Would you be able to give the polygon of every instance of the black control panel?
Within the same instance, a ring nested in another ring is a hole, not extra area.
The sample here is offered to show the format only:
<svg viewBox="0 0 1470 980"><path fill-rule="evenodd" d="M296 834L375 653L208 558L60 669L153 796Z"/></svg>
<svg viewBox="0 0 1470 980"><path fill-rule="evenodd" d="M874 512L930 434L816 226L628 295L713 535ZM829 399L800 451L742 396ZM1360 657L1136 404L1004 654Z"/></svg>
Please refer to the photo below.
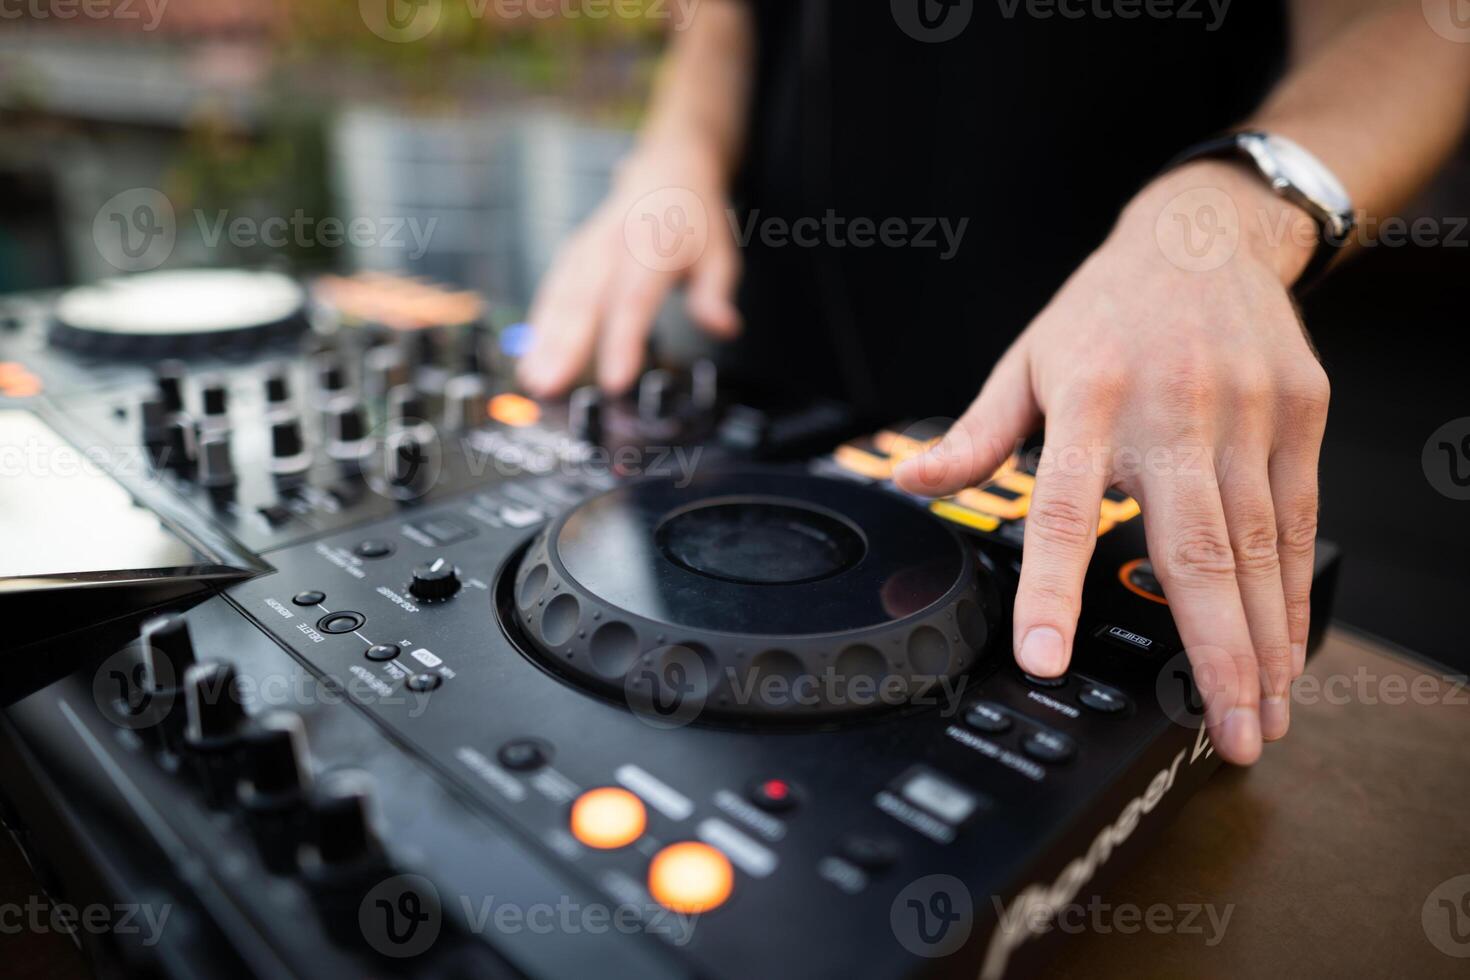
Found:
<svg viewBox="0 0 1470 980"><path fill-rule="evenodd" d="M1036 969L1057 937L1048 916L1097 892L1216 765L1165 598L1148 568L1136 506L1112 497L1088 581L1073 671L1058 680L1024 676L1010 657L1008 623L1030 476L1022 459L973 493L933 505L897 492L886 475L926 434L898 429L862 437L840 406L783 406L725 392L713 365L650 372L625 400L583 391L556 405L527 400L507 383L499 331L478 326L393 336L378 330L315 332L225 361L206 357L133 365L97 388L66 386L25 406L54 418L76 440L137 449L140 466L114 475L142 498L167 497L170 522L237 545L267 570L232 584L136 608L80 631L65 627L6 656L54 665L44 681L13 692L3 713L4 820L59 900L151 903L170 912L158 934L88 936L85 945L100 969L135 976L711 977L1014 976ZM12 342L43 380L82 370L73 353ZM1313 622L1326 622L1336 558L1321 547Z"/></svg>

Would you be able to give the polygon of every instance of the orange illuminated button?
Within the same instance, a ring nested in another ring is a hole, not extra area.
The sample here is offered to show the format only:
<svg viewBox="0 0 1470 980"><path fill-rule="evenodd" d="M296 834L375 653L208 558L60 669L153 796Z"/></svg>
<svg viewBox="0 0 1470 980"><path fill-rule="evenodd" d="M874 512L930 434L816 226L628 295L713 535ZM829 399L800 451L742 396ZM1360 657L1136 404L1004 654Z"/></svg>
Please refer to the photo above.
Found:
<svg viewBox="0 0 1470 980"><path fill-rule="evenodd" d="M666 908L679 914L697 914L717 908L728 899L733 889L734 877L730 861L719 851L704 843L687 841L667 846L654 857L649 868L648 884L651 895Z"/></svg>
<svg viewBox="0 0 1470 980"><path fill-rule="evenodd" d="M647 821L646 810L641 800L631 792L617 787L601 787L584 792L573 804L570 819L571 832L578 841L589 847L600 849L614 849L630 844L643 834Z"/></svg>
<svg viewBox="0 0 1470 980"><path fill-rule="evenodd" d="M539 420L541 412L540 406L534 401L523 396L511 393L505 393L494 396L488 403L488 412L491 418L503 424L514 427L522 427L532 425Z"/></svg>

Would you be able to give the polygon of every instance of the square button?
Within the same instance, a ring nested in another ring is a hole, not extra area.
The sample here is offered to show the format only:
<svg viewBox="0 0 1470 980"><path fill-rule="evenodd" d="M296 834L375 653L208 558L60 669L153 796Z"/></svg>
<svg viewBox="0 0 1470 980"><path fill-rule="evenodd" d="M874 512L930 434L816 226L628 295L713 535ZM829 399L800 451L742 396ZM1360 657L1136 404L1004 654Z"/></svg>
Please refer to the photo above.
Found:
<svg viewBox="0 0 1470 980"><path fill-rule="evenodd" d="M424 534L443 546L467 539L475 534L474 530L449 517L439 517L416 522L415 527Z"/></svg>
<svg viewBox="0 0 1470 980"><path fill-rule="evenodd" d="M963 823L981 806L982 799L980 795L964 788L933 771L922 766L908 771L901 779L898 786L898 794L910 803L953 826Z"/></svg>

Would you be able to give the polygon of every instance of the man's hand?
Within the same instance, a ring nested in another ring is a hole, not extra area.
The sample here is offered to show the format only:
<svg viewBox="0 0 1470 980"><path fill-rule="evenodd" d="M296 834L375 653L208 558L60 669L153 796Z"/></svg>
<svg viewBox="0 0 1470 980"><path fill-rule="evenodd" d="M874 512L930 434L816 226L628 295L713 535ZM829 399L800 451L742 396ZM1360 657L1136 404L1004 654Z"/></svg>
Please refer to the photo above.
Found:
<svg viewBox="0 0 1470 980"><path fill-rule="evenodd" d="M642 365L651 327L668 293L683 280L688 282L687 309L694 322L716 338L728 339L738 334L741 319L732 299L741 271L741 259L724 207L724 180L713 154L693 140L645 148L624 164L612 194L562 248L539 288L529 316L535 342L519 368L519 381L531 394L544 397L560 394L573 384L595 355L598 384L611 393L621 393L633 383Z"/></svg>
<svg viewBox="0 0 1470 980"><path fill-rule="evenodd" d="M947 495L989 476L1045 416L1045 443L1026 529L1024 560L1014 616L1014 650L1022 668L1041 677L1061 674L1071 660L1084 576L1094 548L1102 495L1113 484L1140 500L1148 547L1206 702L1206 718L1216 750L1231 763L1248 764L1258 759L1262 739L1280 739L1289 727L1289 685L1304 669L1317 514L1317 465L1330 391L1285 287L1299 273L1317 236L1308 216L1276 198L1257 177L1231 164L1204 162L1182 168L1154 183L1130 204L1107 241L1078 270L999 362L971 408L936 447L898 469L902 488L927 495Z"/></svg>

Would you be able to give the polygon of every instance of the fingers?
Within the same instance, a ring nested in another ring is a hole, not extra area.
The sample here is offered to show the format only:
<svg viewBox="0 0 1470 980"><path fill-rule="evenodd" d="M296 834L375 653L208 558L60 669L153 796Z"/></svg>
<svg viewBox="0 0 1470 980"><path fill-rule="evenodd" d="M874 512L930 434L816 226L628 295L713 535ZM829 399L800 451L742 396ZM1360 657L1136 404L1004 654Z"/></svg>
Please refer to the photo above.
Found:
<svg viewBox="0 0 1470 980"><path fill-rule="evenodd" d="M1294 421L1293 432L1279 443L1268 464L1273 499L1292 662L1292 679L1303 674L1310 623L1310 594L1313 579L1318 512L1318 464L1330 393L1325 375L1318 369L1311 373L1282 416Z"/></svg>
<svg viewBox="0 0 1470 980"><path fill-rule="evenodd" d="M1205 705L1205 718L1213 744L1224 760L1247 766L1258 759L1261 751L1260 692L1253 641L1237 582L1234 550L1212 462L1207 456L1203 463L1185 468L1192 472L1145 476L1141 495L1149 554L1166 593Z"/></svg>
<svg viewBox="0 0 1470 980"><path fill-rule="evenodd" d="M626 268L622 280L614 285L606 323L601 336L598 364L598 384L610 394L621 394L629 388L637 378L646 354L648 338L661 305L675 282L673 275L637 267Z"/></svg>
<svg viewBox="0 0 1470 980"><path fill-rule="evenodd" d="M1289 690L1293 675L1286 606L1277 543L1277 524L1264 451L1259 458L1237 459L1226 474L1223 487L1223 508L1235 561L1237 586L1248 625L1258 673L1261 699L1260 722L1262 737L1269 741L1284 737L1289 726Z"/></svg>
<svg viewBox="0 0 1470 980"><path fill-rule="evenodd" d="M1077 416L1059 419L1059 428L1049 432L1037 469L1036 485L1026 523L1021 573L1014 610L1014 642L1017 661L1024 671L1043 677L1059 676L1070 664L1085 575L1095 547L1101 499L1109 481L1107 468L1097 463L1100 438L1087 428L1066 428Z"/></svg>
<svg viewBox="0 0 1470 980"><path fill-rule="evenodd" d="M964 415L933 449L901 464L895 471L894 480L906 492L936 497L949 495L992 475L1039 422L1040 413L1031 389L1028 359L1023 346L1012 346L997 364L979 394Z"/></svg>
<svg viewBox="0 0 1470 980"><path fill-rule="evenodd" d="M742 272L741 258L735 243L727 236L713 236L704 256L692 271L686 302L686 307L692 319L711 336L724 340L733 339L741 330L741 318L734 301L735 291Z"/></svg>
<svg viewBox="0 0 1470 980"><path fill-rule="evenodd" d="M613 275L613 257L597 247L593 239L583 237L563 250L538 289L529 317L533 333L532 347L518 366L518 379L526 390L539 397L551 397L563 393L585 369L592 355L605 297Z"/></svg>

